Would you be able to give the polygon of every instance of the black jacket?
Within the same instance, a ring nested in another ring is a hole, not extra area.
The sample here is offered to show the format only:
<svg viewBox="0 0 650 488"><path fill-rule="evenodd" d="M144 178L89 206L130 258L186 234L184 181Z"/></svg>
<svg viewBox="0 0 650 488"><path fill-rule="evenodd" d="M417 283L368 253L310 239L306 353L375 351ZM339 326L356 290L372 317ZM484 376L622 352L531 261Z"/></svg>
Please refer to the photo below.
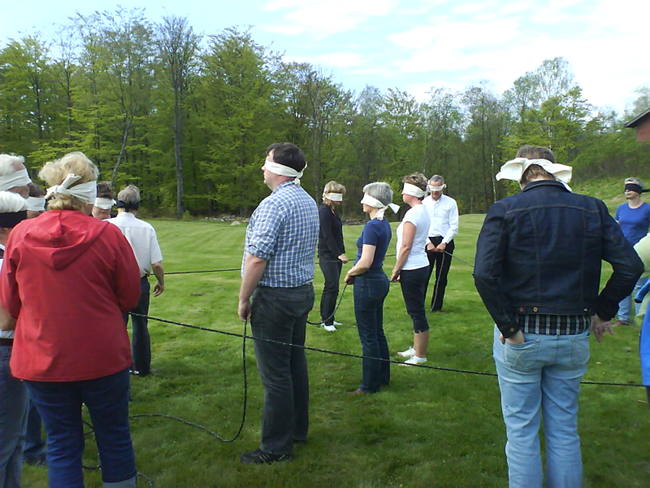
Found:
<svg viewBox="0 0 650 488"><path fill-rule="evenodd" d="M323 204L319 206L319 215L320 225L318 249L319 258L333 259L337 259L340 255L345 253L345 249L343 240L342 225L340 218L337 214L333 212L329 206Z"/></svg>
<svg viewBox="0 0 650 488"><path fill-rule="evenodd" d="M619 226L609 214L604 203L598 199L570 192L560 182L549 180L530 182L522 192L494 203L488 212L478 239L474 273L476 287L485 305L504 337L509 337L518 331L517 314L583 315L597 313L602 320L609 320L617 313L619 300L630 294L634 285L643 271L643 264L631 245L626 241ZM602 259L612 265L614 271L603 290L598 294Z"/></svg>

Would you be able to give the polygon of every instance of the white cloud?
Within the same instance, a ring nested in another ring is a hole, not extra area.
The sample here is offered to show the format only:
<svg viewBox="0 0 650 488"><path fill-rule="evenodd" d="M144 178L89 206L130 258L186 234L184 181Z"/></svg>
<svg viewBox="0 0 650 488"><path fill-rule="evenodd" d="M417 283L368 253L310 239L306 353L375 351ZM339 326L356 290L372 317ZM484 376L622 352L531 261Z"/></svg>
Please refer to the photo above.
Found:
<svg viewBox="0 0 650 488"><path fill-rule="evenodd" d="M291 35L306 34L321 38L335 34L352 30L369 19L389 15L398 5L398 0L331 0L327 2L320 0L273 0L264 6L265 10L275 12L288 10L284 14L284 25L270 25L262 26L263 29L274 33Z"/></svg>
<svg viewBox="0 0 650 488"><path fill-rule="evenodd" d="M319 66L337 68L358 68L363 65L363 61L364 57L359 53L349 52L334 52L332 53L327 53L311 56L301 56L297 57L284 55L283 60L287 62L296 62L300 63L304 62Z"/></svg>

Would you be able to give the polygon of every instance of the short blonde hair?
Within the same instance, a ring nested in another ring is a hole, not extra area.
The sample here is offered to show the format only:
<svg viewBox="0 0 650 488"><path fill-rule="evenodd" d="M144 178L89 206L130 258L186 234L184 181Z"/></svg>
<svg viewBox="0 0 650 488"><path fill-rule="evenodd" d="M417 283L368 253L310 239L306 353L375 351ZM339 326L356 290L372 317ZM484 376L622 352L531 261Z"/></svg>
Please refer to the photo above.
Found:
<svg viewBox="0 0 650 488"><path fill-rule="evenodd" d="M61 159L51 162L47 162L39 172L39 177L46 182L49 187L61 184L69 174L75 174L82 178L71 186L97 180L99 173L98 168L84 153L76 151L64 155ZM48 210L82 210L86 203L77 198L70 195L62 195L58 194L48 200Z"/></svg>
<svg viewBox="0 0 650 488"><path fill-rule="evenodd" d="M345 186L333 180L326 183L326 184L324 188L323 193L340 193L344 195L346 193L346 189Z"/></svg>

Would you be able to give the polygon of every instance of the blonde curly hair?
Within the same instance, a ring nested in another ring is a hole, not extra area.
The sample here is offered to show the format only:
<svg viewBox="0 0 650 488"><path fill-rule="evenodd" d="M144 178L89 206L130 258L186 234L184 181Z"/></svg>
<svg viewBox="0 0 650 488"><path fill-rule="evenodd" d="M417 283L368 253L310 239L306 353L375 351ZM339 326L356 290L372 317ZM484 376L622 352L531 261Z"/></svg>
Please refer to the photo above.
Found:
<svg viewBox="0 0 650 488"><path fill-rule="evenodd" d="M64 155L61 159L46 163L40 171L38 177L45 181L49 187L61 184L69 174L75 174L82 178L71 186L97 180L99 175L99 171L95 164L82 152L76 151ZM48 210L83 210L87 204L81 200L71 195L65 195L57 194L48 200Z"/></svg>

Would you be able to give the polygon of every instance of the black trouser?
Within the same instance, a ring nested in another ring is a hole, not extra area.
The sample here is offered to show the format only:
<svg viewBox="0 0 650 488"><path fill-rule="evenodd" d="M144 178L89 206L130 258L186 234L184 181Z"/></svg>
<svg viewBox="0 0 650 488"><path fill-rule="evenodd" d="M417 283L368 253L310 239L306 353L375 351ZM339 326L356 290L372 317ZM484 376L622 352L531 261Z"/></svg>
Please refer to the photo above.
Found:
<svg viewBox="0 0 650 488"><path fill-rule="evenodd" d="M272 454L291 454L294 440L306 440L308 429L308 414L309 390L306 358L304 349L256 340L254 344L259 373L264 387L264 406L263 411L261 449ZM270 339L288 344L304 345L307 316L314 304L314 294L312 285L308 284L294 288L275 288L258 286L252 297L251 316L250 322L253 336L260 339Z"/></svg>
<svg viewBox="0 0 650 488"><path fill-rule="evenodd" d="M413 322L413 328L415 333L426 332L429 328L425 312L425 305L427 285L429 276L429 272L428 267L424 267L411 270L401 270L400 275L400 285L405 304L406 309Z"/></svg>
<svg viewBox="0 0 650 488"><path fill-rule="evenodd" d="M445 291L447 283L447 276L450 268L454 246L453 240L448 243L444 252L427 251L427 255L429 262L429 280L435 268L435 281L431 303L431 311L438 311L442 309ZM429 238L433 245L437 246L441 243L443 238L440 236Z"/></svg>
<svg viewBox="0 0 650 488"><path fill-rule="evenodd" d="M337 259L333 259L322 255L319 259L319 265L324 277L324 286L321 298L320 309L321 321L326 325L332 325L334 320L334 315L339 289L339 283L342 266L342 262Z"/></svg>
<svg viewBox="0 0 650 488"><path fill-rule="evenodd" d="M132 369L137 371L142 375L146 375L150 373L151 358L150 339L148 328L148 322L146 318L137 316L131 316L132 329L131 340L132 345L133 365ZM141 291L139 300L137 306L130 312L143 315L148 316L150 295L150 286L147 276L141 279ZM129 314L125 314L125 324L128 323Z"/></svg>

